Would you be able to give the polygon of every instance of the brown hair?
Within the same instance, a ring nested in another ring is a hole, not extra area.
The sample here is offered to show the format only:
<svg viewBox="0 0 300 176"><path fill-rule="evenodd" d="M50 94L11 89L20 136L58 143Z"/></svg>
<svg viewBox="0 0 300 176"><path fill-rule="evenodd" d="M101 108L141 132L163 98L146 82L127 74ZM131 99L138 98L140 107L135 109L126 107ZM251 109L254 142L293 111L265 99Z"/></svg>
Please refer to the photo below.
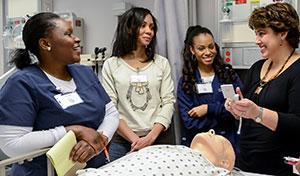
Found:
<svg viewBox="0 0 300 176"><path fill-rule="evenodd" d="M266 5L268 6L258 8L253 11L250 17L248 25L253 30L259 28L265 28L269 27L275 32L288 32L287 38L286 38L289 44L294 48L298 48L300 34L299 27L299 18L297 13L295 9L290 4L286 3L273 3L273 4Z"/></svg>

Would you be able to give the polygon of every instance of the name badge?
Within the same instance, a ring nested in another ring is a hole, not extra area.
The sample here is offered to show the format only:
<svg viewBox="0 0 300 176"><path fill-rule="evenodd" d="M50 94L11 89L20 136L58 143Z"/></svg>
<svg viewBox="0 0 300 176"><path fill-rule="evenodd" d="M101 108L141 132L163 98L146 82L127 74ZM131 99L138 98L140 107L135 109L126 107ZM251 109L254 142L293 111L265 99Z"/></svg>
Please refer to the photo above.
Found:
<svg viewBox="0 0 300 176"><path fill-rule="evenodd" d="M203 84L196 84L197 89L198 93L198 94L207 93L213 93L212 84L210 83L205 83Z"/></svg>
<svg viewBox="0 0 300 176"><path fill-rule="evenodd" d="M131 83L136 83L147 82L147 76L145 75L131 75L130 80Z"/></svg>
<svg viewBox="0 0 300 176"><path fill-rule="evenodd" d="M59 104L60 104L63 109L65 109L71 106L78 104L83 103L83 101L80 96L79 96L77 92L71 92L73 93L63 94L58 94L54 96L54 97Z"/></svg>

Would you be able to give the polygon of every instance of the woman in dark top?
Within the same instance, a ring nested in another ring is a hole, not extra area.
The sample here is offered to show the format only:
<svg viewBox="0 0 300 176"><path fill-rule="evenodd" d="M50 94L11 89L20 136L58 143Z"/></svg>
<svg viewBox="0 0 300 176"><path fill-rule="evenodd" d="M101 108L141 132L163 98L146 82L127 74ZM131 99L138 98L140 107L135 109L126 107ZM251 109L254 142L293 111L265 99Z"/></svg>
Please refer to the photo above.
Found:
<svg viewBox="0 0 300 176"><path fill-rule="evenodd" d="M295 140L295 136L300 134L300 67L299 54L295 52L295 48L298 48L299 40L299 19L297 13L293 7L286 3L274 3L254 10L250 17L249 24L250 28L254 30L256 35L256 43L260 49L263 59L257 62L251 67L245 80L245 86L243 90L244 98L239 88L237 91L242 99L234 102L230 100L226 100L225 107L229 111L237 118L244 118L241 132L240 145L241 152L239 159L239 168L245 171L264 174L281 175L292 175L292 167L284 163L283 157L288 156L299 157L300 153L300 147L299 140Z"/></svg>
<svg viewBox="0 0 300 176"><path fill-rule="evenodd" d="M222 94L220 87L221 84L232 84L236 87L240 87L242 82L229 64L225 64L220 55L220 51L218 45L215 43L213 35L209 29L197 25L195 26L190 26L186 33L185 46L183 52L184 64L182 72L182 77L179 82L177 92L177 99L180 115L183 123L182 134L182 139L181 143L184 145L189 146L193 138L197 133L206 132L210 129L214 129L216 133L228 138L237 152L239 151L238 146L238 141L237 130L235 120L232 116L224 107L225 100Z"/></svg>

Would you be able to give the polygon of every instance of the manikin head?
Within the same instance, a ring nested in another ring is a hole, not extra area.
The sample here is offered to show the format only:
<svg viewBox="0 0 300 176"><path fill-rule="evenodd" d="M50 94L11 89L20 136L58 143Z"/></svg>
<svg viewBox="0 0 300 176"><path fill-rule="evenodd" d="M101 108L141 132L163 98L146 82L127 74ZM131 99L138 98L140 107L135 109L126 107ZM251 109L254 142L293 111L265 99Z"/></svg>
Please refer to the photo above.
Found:
<svg viewBox="0 0 300 176"><path fill-rule="evenodd" d="M224 168L230 171L233 169L235 161L235 154L232 146L230 142L224 137L219 135L215 135L215 131L212 129L205 133L200 133L195 136L192 141L191 146L190 146L193 150L198 151L207 159L216 166L219 167Z"/></svg>

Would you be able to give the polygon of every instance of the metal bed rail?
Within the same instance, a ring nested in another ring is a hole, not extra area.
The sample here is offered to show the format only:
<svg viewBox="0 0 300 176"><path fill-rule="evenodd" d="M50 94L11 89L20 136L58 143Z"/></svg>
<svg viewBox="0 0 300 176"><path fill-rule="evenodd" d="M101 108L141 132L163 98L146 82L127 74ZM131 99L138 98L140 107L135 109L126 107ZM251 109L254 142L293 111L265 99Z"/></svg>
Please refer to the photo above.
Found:
<svg viewBox="0 0 300 176"><path fill-rule="evenodd" d="M0 176L7 176L6 170L7 166L11 165L12 164L18 163L19 164L23 164L25 160L26 161L32 161L33 159L34 158L42 155L46 153L50 148L44 148L46 149L42 149L35 151L22 155L10 158L0 161ZM49 159L47 157L47 175L50 176L55 176L55 174L54 169Z"/></svg>

